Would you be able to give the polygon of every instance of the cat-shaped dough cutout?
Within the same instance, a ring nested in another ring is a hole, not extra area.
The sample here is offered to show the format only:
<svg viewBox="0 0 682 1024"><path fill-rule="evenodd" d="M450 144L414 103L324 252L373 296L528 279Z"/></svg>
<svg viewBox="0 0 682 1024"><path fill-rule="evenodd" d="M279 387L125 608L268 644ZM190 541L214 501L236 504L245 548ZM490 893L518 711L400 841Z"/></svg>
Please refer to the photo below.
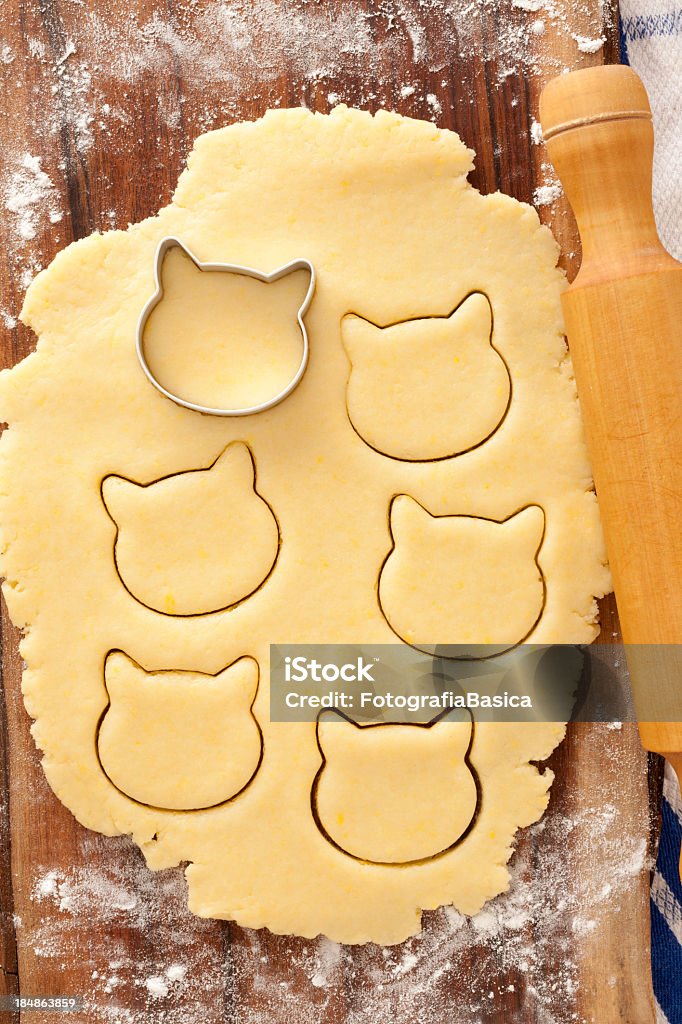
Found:
<svg viewBox="0 0 682 1024"><path fill-rule="evenodd" d="M355 430L368 445L386 456L405 461L439 460L464 453L488 440L504 420L511 398L511 381L507 365L492 344L492 310L486 295L474 291L448 316L408 320L382 328L354 314L344 317L342 324L343 342L351 364L346 397L348 416Z"/></svg>
<svg viewBox="0 0 682 1024"><path fill-rule="evenodd" d="M542 508L530 505L502 521L463 515L433 516L411 496L399 494L390 506L390 527L394 545L382 568L379 580L379 601L387 622L400 639L418 649L433 653L436 647L440 655L467 656L460 648L470 650L472 656L501 654L527 639L541 617L545 598L545 582L537 560L544 535L545 520Z"/></svg>
<svg viewBox="0 0 682 1024"><path fill-rule="evenodd" d="M148 672L120 650L109 653L105 665L105 680L109 701L97 734L98 755L105 774L122 793L140 803L167 810L200 810L229 801L243 791L253 779L261 763L263 751L262 735L252 709L258 687L259 669L254 658L243 656L216 675L170 670Z"/></svg>
<svg viewBox="0 0 682 1024"><path fill-rule="evenodd" d="M231 607L251 595L269 577L279 552L279 528L272 509L255 489L255 466L248 446L241 442L232 442L209 468L180 472L143 485L114 474L106 477L102 484L102 499L117 528L114 556L121 581L135 599L151 609L168 615L185 616L205 614Z"/></svg>
<svg viewBox="0 0 682 1024"><path fill-rule="evenodd" d="M310 299L311 272L305 268L294 269L273 281L265 281L232 271L200 266L182 245L174 244L160 252L157 274L162 296L147 317L144 327L144 350L146 362L156 381L169 392L185 401L209 408L247 408L269 401L288 386L300 366L304 345L298 314Z"/></svg>
<svg viewBox="0 0 682 1024"><path fill-rule="evenodd" d="M452 711L425 725L383 723L361 727L341 713L333 710L320 714L317 729L318 744L323 760L312 787L311 803L318 828L333 845L354 858L378 864L405 865L439 856L461 842L473 827L480 798L478 779L469 759L475 731L468 712Z"/></svg>

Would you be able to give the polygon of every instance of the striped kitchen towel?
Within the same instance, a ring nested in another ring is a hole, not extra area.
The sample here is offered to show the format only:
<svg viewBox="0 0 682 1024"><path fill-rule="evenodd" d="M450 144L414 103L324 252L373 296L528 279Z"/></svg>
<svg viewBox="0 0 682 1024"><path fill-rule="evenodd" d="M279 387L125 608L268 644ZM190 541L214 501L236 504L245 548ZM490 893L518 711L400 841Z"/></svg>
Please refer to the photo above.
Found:
<svg viewBox="0 0 682 1024"><path fill-rule="evenodd" d="M659 1024L682 1024L682 886L679 875L679 858L682 839L682 803L675 773L666 763L662 809L662 826L659 852L651 892L652 972Z"/></svg>
<svg viewBox="0 0 682 1024"><path fill-rule="evenodd" d="M643 80L651 102L656 136L653 191L655 212L660 235L665 246L678 260L682 258L682 8L671 0L620 0L621 20L622 60L630 64Z"/></svg>
<svg viewBox="0 0 682 1024"><path fill-rule="evenodd" d="M682 256L682 8L670 0L620 0L622 57L640 75L648 92L653 112L655 136L654 180L653 185L654 205L659 232L666 248L679 260ZM659 1024L682 1024L682 887L680 883L678 863L682 833L682 801L676 775L666 763L663 797L662 830L659 851L651 891L652 970Z"/></svg>

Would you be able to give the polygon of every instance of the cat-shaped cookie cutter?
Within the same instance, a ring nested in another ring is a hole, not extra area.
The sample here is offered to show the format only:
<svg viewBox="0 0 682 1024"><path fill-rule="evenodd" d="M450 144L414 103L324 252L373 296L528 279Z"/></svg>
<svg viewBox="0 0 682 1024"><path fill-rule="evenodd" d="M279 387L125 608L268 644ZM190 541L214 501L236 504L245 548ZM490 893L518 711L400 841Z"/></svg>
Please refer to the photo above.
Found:
<svg viewBox="0 0 682 1024"><path fill-rule="evenodd" d="M305 258L297 258L268 274L244 265L209 262L201 263L184 243L174 236L166 236L160 242L155 253L155 291L143 309L138 320L136 335L136 352L141 367L150 383L163 395L176 404L193 411L208 415L226 417L249 416L268 410L280 403L290 395L300 382L307 368L309 357L309 340L304 318L312 300L316 284L316 277L313 264ZM274 396L256 405L234 408L218 408L203 406L183 398L167 390L154 375L147 361L144 344L145 328L150 315L163 298L164 290L160 271L166 251L174 247L180 247L199 270L207 272L225 272L252 278L265 283L272 283L294 271L305 269L311 274L308 290L297 312L297 321L301 332L303 347L300 363L294 375L286 386Z"/></svg>

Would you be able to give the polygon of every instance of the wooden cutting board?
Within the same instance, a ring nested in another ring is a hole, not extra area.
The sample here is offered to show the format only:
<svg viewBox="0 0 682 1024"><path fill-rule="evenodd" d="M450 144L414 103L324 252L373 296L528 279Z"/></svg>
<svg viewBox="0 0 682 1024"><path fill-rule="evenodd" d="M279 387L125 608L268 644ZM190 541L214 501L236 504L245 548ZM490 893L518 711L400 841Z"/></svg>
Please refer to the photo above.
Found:
<svg viewBox="0 0 682 1024"><path fill-rule="evenodd" d="M230 924L196 919L187 911L181 870L151 875L126 838L108 839L84 830L56 800L44 781L20 696L18 638L3 607L2 632L5 702L1 723L1 991L10 993L84 996L87 1007L70 1019L91 1022L211 1024L218 1021L335 1024L574 1024L646 1024L654 1019L649 969L648 882L652 843L646 761L633 726L575 725L550 763L557 775L546 819L522 835L514 856L512 889L471 922L446 911L426 915L423 936L387 952L378 947L346 948L244 930ZM485 193L500 189L524 201L541 200L540 214L562 244L562 263L571 277L580 261L575 225L562 197L556 197L544 147L533 128L542 83L560 70L618 60L617 11L594 0L553 3L551 15L539 0L376 0L256 0L252 3L131 0L5 0L0 53L2 188L2 360L9 366L31 351L35 339L15 321L26 279L72 239L150 216L169 200L193 138L209 127L260 116L268 107L304 104L323 112L340 100L371 110L383 106L454 129L477 154L473 184ZM602 602L603 643L619 638L613 601ZM37 1024L55 1017L39 1011L25 1017Z"/></svg>

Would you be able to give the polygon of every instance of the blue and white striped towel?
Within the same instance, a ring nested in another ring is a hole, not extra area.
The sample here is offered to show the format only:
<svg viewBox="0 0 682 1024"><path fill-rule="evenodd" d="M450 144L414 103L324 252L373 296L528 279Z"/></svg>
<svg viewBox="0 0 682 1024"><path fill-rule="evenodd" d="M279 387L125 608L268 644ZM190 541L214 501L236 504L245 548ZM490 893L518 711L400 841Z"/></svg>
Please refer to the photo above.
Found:
<svg viewBox="0 0 682 1024"><path fill-rule="evenodd" d="M652 108L656 135L653 194L657 222L663 244L678 260L682 258L682 8L671 0L620 0L622 57L640 75L648 92Z"/></svg>
<svg viewBox="0 0 682 1024"><path fill-rule="evenodd" d="M647 89L652 107L656 137L654 169L654 204L659 231L666 248L678 259L682 258L682 10L668 0L621 0L621 24L622 58L638 72ZM682 1024L682 887L679 876L678 863L682 830L682 801L675 773L666 765L663 799L662 833L651 893L652 968L659 1024Z"/></svg>
<svg viewBox="0 0 682 1024"><path fill-rule="evenodd" d="M676 777L670 766L666 764L663 798L662 830L658 857L651 892L652 972L659 1024L682 1024L682 886L680 882L678 862L682 837L682 803Z"/></svg>

